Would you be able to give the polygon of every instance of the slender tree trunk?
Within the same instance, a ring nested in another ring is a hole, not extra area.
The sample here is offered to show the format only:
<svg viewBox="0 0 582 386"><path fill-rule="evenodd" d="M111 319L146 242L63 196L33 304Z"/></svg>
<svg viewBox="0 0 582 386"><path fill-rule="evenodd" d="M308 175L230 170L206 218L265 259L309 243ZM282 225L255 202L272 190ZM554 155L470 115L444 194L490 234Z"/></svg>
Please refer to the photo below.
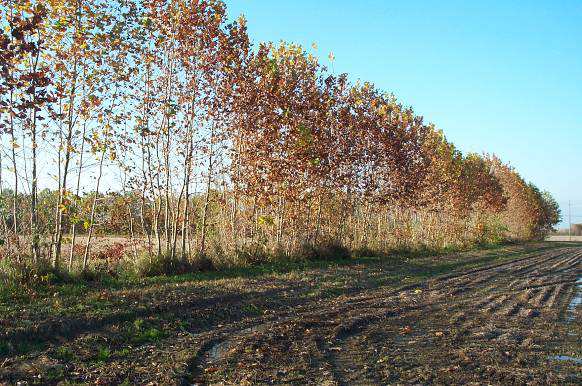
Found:
<svg viewBox="0 0 582 386"><path fill-rule="evenodd" d="M320 192L318 203L318 208L316 222L316 226L315 233L313 241L313 244L316 245L320 230L321 225L322 209L323 193Z"/></svg>
<svg viewBox="0 0 582 386"><path fill-rule="evenodd" d="M238 249L238 226L237 222L238 218L239 194L238 184L239 184L241 170L240 169L240 156L242 148L241 142L236 136L235 139L236 144L235 148L234 165L234 172L235 180L232 187L233 202L231 220L231 229L233 241L234 247L235 245L235 250Z"/></svg>
<svg viewBox="0 0 582 386"><path fill-rule="evenodd" d="M54 215L55 227L51 236L50 250L49 252L51 259L51 263L53 260L54 253L56 249L56 240L58 227L59 217L61 212L62 192L61 186L62 178L62 170L61 166L62 164L63 136L62 123L60 120L58 126L59 140L59 144L57 154L57 169L58 173L57 178L57 202L54 209ZM63 114L63 108L62 104L63 98L59 98L59 115Z"/></svg>
<svg viewBox="0 0 582 386"><path fill-rule="evenodd" d="M94 222L96 205L98 197L101 178L102 178L103 166L106 151L105 148L102 152L99 164L99 169L98 176L96 184L95 195L92 203L90 215L90 219L88 233L85 245L83 260L83 265L82 267L83 271L86 271L87 267L91 241L94 227Z"/></svg>
<svg viewBox="0 0 582 386"><path fill-rule="evenodd" d="M165 175L165 181L164 194L165 198L164 213L164 233L166 254L168 257L171 253L170 251L171 245L171 228L170 230L171 222L170 191L171 187L170 180L170 160L171 138L172 129L171 122L171 116L168 105L172 100L172 94L174 63L172 59L173 57L173 50L171 46L167 55L168 64L166 76L167 81L166 88L166 96L165 117L167 125L166 134L164 153Z"/></svg>
<svg viewBox="0 0 582 386"><path fill-rule="evenodd" d="M67 134L65 146L65 157L63 169L61 190L59 194L58 214L56 224L56 231L55 252L53 258L52 264L54 268L58 267L60 263L63 229L62 225L63 215L63 208L62 208L66 194L67 186L67 180L72 151L72 143L74 123L73 117L77 79L77 69L78 61L76 58L73 65L73 75L71 88L71 92L69 98L69 106L67 128Z"/></svg>
<svg viewBox="0 0 582 386"><path fill-rule="evenodd" d="M276 238L277 248L280 248L281 241L282 239L284 221L284 215L285 205L284 200L281 196L279 199L278 218L277 225L277 234Z"/></svg>
<svg viewBox="0 0 582 386"><path fill-rule="evenodd" d="M157 182L154 205L155 211L155 231L157 242L157 258L161 257L162 252L161 251L162 246L161 241L160 220L162 208L162 191L161 187L160 174L162 166L161 161L159 154L159 146L160 134L158 133L156 141L156 156L158 168L158 172L156 174L156 180Z"/></svg>
<svg viewBox="0 0 582 386"><path fill-rule="evenodd" d="M154 219L155 225L154 230L155 228L155 234L157 241L157 258L161 257L162 252L161 251L162 245L160 227L159 222L160 224L161 211L162 205L161 200L161 196L157 197L154 203L155 215Z"/></svg>
<svg viewBox="0 0 582 386"><path fill-rule="evenodd" d="M176 256L177 239L178 229L178 222L180 214L179 210L181 206L185 190L185 183L186 177L184 183L182 187L177 201L176 208L173 215L172 221L171 252L171 257L173 261Z"/></svg>
<svg viewBox="0 0 582 386"><path fill-rule="evenodd" d="M31 129L32 164L31 187L31 213L30 217L31 223L31 234L32 238L31 251L33 256L33 260L36 265L39 261L40 257L40 239L38 227L38 215L37 211L38 191L37 164L37 117L38 115L37 106L36 86L33 81L32 91L31 93L33 97L33 107L31 125ZM34 65L32 66L33 72L36 72L40 51L39 50L34 61Z"/></svg>
<svg viewBox="0 0 582 386"><path fill-rule="evenodd" d="M190 198L189 189L189 177L188 179L185 194L184 207L182 217L181 240L181 256L183 261L187 261L186 244L187 230L189 222L189 202Z"/></svg>
<svg viewBox="0 0 582 386"><path fill-rule="evenodd" d="M80 150L79 167L77 178L76 185L75 198L80 200L80 186L83 164L84 148L85 144L86 126L86 121L83 124L82 138ZM69 254L68 269L71 273L73 264L74 256L74 251L76 236L77 222L75 221L72 226L71 244Z"/></svg>
<svg viewBox="0 0 582 386"><path fill-rule="evenodd" d="M38 231L37 201L38 196L37 191L38 187L37 172L37 149L36 116L36 110L33 114L32 133L31 137L32 145L32 158L31 203L31 229L32 241L31 250L33 257L34 264L38 263L40 256L40 250L39 245L40 239Z"/></svg>
<svg viewBox="0 0 582 386"><path fill-rule="evenodd" d="M238 226L237 221L238 203L239 197L238 199L238 194L236 188L233 188L233 201L231 219L231 229L232 237L235 248L236 250L238 247Z"/></svg>
<svg viewBox="0 0 582 386"><path fill-rule="evenodd" d="M214 125L213 124L211 131L210 143L209 160L207 175L206 188L206 192L204 202L203 212L202 219L201 240L200 247L200 255L203 256L205 252L206 242L207 232L206 234L210 199L211 185L212 181L213 165L214 160L213 155L214 129Z"/></svg>
<svg viewBox="0 0 582 386"><path fill-rule="evenodd" d="M146 217L146 194L149 182L152 192L152 197L156 197L153 194L153 181L151 167L151 154L149 144L145 142L149 135L150 95L150 89L151 71L150 64L147 64L144 88L145 90L142 116L142 120L146 129L139 133L141 149L141 160L143 184L141 191L141 195L140 214L142 230L145 237L147 237L148 255L151 259L153 249L152 246L152 230L153 224L150 224L150 229L147 229L145 217ZM146 168L146 162L147 164L147 171Z"/></svg>
<svg viewBox="0 0 582 386"><path fill-rule="evenodd" d="M165 157L165 176L164 199L164 235L165 241L166 255L170 255L170 226L171 224L170 219L171 215L170 202L170 172L169 151L169 135L170 129L168 129L167 147Z"/></svg>
<svg viewBox="0 0 582 386"><path fill-rule="evenodd" d="M13 230L15 242L17 249L20 250L19 224L18 207L18 191L19 187L18 182L19 182L18 169L16 159L16 149L17 145L15 132L14 115L15 106L14 105L14 91L11 86L10 95L9 123L11 140L12 163L14 179L13 204L12 208L13 224ZM10 0L9 6L11 19L13 18L14 6ZM9 35L11 44L13 40L12 27ZM21 259L21 254L17 253L17 262L20 263ZM13 76L11 71L9 77Z"/></svg>
<svg viewBox="0 0 582 386"><path fill-rule="evenodd" d="M2 197L4 188L3 173L3 165L2 161L3 161L2 153L0 151L0 197ZM9 231L6 216L2 215L2 223L4 234L4 239L6 239L9 235Z"/></svg>
<svg viewBox="0 0 582 386"><path fill-rule="evenodd" d="M146 148L147 152L147 163L149 179L149 184L151 192L153 208L152 209L152 223L150 231L150 240L152 234L157 240L157 256L159 257L161 253L160 247L159 226L159 216L157 208L157 197L156 188L154 184L154 177L152 167L152 158L151 149L149 146ZM150 264L152 261L152 253L150 253L149 258ZM156 174L158 185L159 187L159 174Z"/></svg>
<svg viewBox="0 0 582 386"><path fill-rule="evenodd" d="M210 156L208 171L206 191L205 195L203 211L202 219L200 251L200 255L203 256L205 252L206 242L206 236L208 213L209 209L210 197L211 186L212 176L212 171L213 163L212 156Z"/></svg>
<svg viewBox="0 0 582 386"><path fill-rule="evenodd" d="M141 142L141 161L143 185L142 184L140 199L140 219L143 235L147 238L148 254L151 255L152 251L152 243L150 230L147 229L145 218L146 206L146 193L148 186L148 181L146 167L146 156L144 136L140 134Z"/></svg>
<svg viewBox="0 0 582 386"><path fill-rule="evenodd" d="M193 152L193 142L192 133L190 133L187 156L185 179L184 183L185 189L185 196L184 207L182 217L181 242L181 252L182 260L186 261L187 257L186 250L186 245L187 229L189 225L189 210L190 192L189 188L191 177L191 172Z"/></svg>
<svg viewBox="0 0 582 386"><path fill-rule="evenodd" d="M127 208L128 214L129 223L130 239L131 244L134 256L134 261L138 260L137 259L137 250L135 241L134 228L133 223L134 225L133 214L131 210L131 200L130 203Z"/></svg>
<svg viewBox="0 0 582 386"><path fill-rule="evenodd" d="M14 186L12 207L13 225L13 231L16 242L17 249L20 244L19 242L18 215L18 196L19 182L18 169L16 159L16 150L17 144L15 134L14 118L14 114L12 113L14 100L13 97L13 90L10 93L10 129L11 141L12 163L14 179ZM18 262L20 259L20 253L18 256Z"/></svg>

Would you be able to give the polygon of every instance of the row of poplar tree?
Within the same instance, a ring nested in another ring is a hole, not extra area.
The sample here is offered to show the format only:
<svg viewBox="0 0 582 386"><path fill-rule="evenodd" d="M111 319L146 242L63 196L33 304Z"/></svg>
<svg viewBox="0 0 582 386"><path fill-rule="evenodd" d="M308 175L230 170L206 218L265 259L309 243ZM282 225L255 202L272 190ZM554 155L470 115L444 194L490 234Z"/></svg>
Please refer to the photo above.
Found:
<svg viewBox="0 0 582 386"><path fill-rule="evenodd" d="M442 132L369 82L352 82L347 75L336 75L320 64L313 51L294 44L251 43L244 18L229 20L224 3L215 0L5 0L0 7L0 126L2 138L0 174L3 256L64 264L86 268L91 259L94 233L123 233L130 239L128 253L186 261L209 255L217 264L235 264L255 259L324 254L325 249L388 251L395 248L439 248L513 239L526 240L542 237L560 218L554 199L523 180L517 172L494 156L460 153ZM114 230L107 219L115 217L118 224Z"/></svg>

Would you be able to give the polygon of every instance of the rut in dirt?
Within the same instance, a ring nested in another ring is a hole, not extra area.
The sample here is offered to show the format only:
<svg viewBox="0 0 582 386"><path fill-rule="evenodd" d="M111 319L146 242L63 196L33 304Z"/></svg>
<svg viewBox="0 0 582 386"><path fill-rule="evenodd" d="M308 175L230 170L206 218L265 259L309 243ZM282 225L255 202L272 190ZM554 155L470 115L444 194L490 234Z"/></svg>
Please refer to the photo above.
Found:
<svg viewBox="0 0 582 386"><path fill-rule="evenodd" d="M205 338L206 343L190 363L190 375L185 379L190 383L302 383L340 385L402 383L482 382L553 383L575 384L580 382L580 364L575 361L555 363L549 354L552 349L579 340L580 309L570 305L572 299L579 298L577 282L581 276L582 248L573 246L535 254L526 258L430 280L420 285L395 291L382 288L317 303L266 320L262 317L240 329L234 326L222 333L209 333Z"/></svg>

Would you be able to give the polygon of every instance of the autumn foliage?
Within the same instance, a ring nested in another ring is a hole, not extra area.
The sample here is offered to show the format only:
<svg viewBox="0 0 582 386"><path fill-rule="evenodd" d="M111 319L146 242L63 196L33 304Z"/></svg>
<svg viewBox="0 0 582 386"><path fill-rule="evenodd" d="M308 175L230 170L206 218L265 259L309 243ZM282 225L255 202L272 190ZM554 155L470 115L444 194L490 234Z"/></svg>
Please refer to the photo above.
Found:
<svg viewBox="0 0 582 386"><path fill-rule="evenodd" d="M19 260L49 260L53 266L87 269L94 256L107 260L101 251L92 251L95 234L123 234L131 240L129 246L114 245L115 260L163 259L186 264L204 259L219 267L275 258L320 257L337 250L387 252L395 249L442 248L512 240L529 240L543 237L559 219L555 202L494 156L460 153L441 131L372 83L350 80L346 74L334 75L316 58L316 49L308 50L296 44L252 43L247 35L245 18L229 19L225 5L219 0L6 0L0 6L0 125L2 131L0 176L3 256Z"/></svg>

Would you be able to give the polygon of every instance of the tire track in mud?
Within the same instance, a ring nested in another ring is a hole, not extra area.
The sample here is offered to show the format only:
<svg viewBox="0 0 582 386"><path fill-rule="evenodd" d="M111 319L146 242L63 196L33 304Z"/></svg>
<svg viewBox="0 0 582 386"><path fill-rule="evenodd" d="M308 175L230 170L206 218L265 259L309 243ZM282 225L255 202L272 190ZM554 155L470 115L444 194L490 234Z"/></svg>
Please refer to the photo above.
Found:
<svg viewBox="0 0 582 386"><path fill-rule="evenodd" d="M520 278L511 281L503 292L508 292L502 295L496 294L491 294L483 301L478 301L472 305L472 298L465 302L464 307L469 309L482 310L481 314L487 315L491 319L503 320L509 318L518 318L529 319L537 317L542 313L542 308L551 309L556 307L556 301L562 298L561 293L561 288L566 285L571 284L573 280L539 283L537 281L535 286L530 285L535 282L528 278ZM482 325L486 322L481 318L477 317L478 313L472 312L472 316L467 324L462 325L466 328L471 328L476 325ZM579 253L572 258L564 257L549 266L549 269L558 267L563 264L565 260L571 263L575 260L579 259ZM539 271L549 272L548 265L543 265L536 268L533 272ZM546 275L542 277L546 281L556 280ZM499 289L490 288L489 291L499 292ZM468 318L464 313L464 320ZM519 269L520 273L525 269ZM552 261L554 258L545 261ZM528 270L532 265L530 264Z"/></svg>
<svg viewBox="0 0 582 386"><path fill-rule="evenodd" d="M375 384L393 381L398 372L397 361L390 364L391 373L378 368L378 363L388 363L374 351L374 346L390 342L392 347L388 352L406 356L418 349L430 353L432 348L422 346L423 340L430 341L443 336L459 323L458 332L450 334L453 339L448 343L454 353L460 350L470 351L474 345L491 342L506 344L530 345L535 339L535 320L539 317L555 321L568 304L568 300L575 291L576 276L580 274L581 248L565 248L549 252L535 253L527 257L458 274L443 276L420 285L395 291L373 290L365 294L344 297L339 305L336 300L311 306L295 315L275 321L263 328L236 331L203 350L193 360L192 367L201 383L222 380L204 371L209 367L226 368L232 364L233 355L240 362L250 357L241 346L255 343L257 351L275 345L280 340L292 337L300 342L313 357L314 363L300 369L311 378L320 373L327 375L317 381L332 384ZM280 358L274 355L260 364L261 374L272 374ZM508 371L533 372L512 363L509 369L500 370L498 375ZM292 358L298 355L294 346L284 353ZM445 361L437 356L429 359L443 366ZM316 321L307 327L300 322L307 318ZM223 372L225 383L229 381L228 374ZM237 378L230 381L241 381Z"/></svg>
<svg viewBox="0 0 582 386"><path fill-rule="evenodd" d="M482 300L477 300L483 296L479 294L470 295L468 300L453 306L446 307L446 312L438 314L445 318L448 313L453 315L450 325L461 324L461 335L465 337L472 335L476 339L487 341L495 341L530 346L533 339L527 335L531 335L531 325L529 321L541 315L537 307L543 306L557 308L558 313L567 304L566 300L570 298L574 289L571 280L564 283L559 287L555 284L546 283L554 287L554 293L547 289L543 290L526 286L519 290L515 291L511 287L524 280L517 280L510 283L504 291L494 287L489 288L494 293L487 296ZM570 268L575 268L579 263L579 254L567 260ZM563 292L562 287L568 286L570 292ZM508 325L512 325L510 332L505 332ZM560 261L553 268L561 266L564 262ZM485 283L487 280L478 280L479 283ZM495 294L499 292L507 292L503 295ZM550 304L545 304L549 299L553 300ZM522 272L526 269L522 268L518 270ZM549 262L555 258L545 260ZM541 268L548 268L546 264ZM550 275L547 279L553 280ZM462 311L463 307L468 311ZM482 312L474 312L478 309ZM509 320L518 322L506 322Z"/></svg>

